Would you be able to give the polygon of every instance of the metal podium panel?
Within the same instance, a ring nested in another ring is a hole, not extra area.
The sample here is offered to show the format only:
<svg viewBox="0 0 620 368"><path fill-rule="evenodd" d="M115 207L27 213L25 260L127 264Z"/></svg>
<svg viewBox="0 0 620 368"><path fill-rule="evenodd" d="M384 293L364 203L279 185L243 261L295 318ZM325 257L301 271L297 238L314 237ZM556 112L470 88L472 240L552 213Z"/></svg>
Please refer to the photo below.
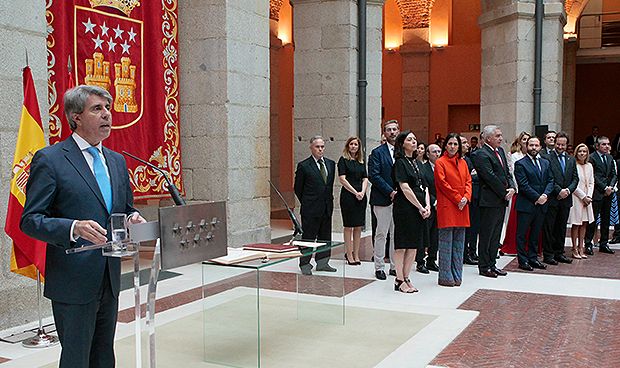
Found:
<svg viewBox="0 0 620 368"><path fill-rule="evenodd" d="M180 206L159 208L159 218L161 249L161 269L164 270L196 263L226 255L227 249L226 202L209 202Z"/></svg>

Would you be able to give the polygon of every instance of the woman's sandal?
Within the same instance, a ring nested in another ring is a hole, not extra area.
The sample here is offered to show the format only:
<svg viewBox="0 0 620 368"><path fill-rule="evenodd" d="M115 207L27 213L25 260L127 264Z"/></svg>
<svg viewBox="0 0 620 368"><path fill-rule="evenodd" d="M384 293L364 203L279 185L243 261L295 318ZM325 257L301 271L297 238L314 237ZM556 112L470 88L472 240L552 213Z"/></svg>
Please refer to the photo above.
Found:
<svg viewBox="0 0 620 368"><path fill-rule="evenodd" d="M417 292L419 292L419 290L413 286L410 279L409 278L405 278L404 281L411 289L409 289L413 291L409 291L412 293Z"/></svg>

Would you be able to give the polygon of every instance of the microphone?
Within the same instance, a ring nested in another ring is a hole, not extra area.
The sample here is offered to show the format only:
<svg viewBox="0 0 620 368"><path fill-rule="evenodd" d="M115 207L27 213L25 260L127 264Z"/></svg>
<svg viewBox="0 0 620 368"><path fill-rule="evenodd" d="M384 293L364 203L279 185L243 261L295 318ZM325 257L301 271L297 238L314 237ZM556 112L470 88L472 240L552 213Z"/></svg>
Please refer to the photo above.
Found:
<svg viewBox="0 0 620 368"><path fill-rule="evenodd" d="M162 170L156 166L140 158L125 151L122 151L123 154L136 160L148 166L161 174L164 178L167 184L169 192L176 206L186 205L186 201L182 198L178 189L172 182L169 178L167 174Z"/></svg>
<svg viewBox="0 0 620 368"><path fill-rule="evenodd" d="M294 233L293 235L294 239L298 235L302 235L303 233L301 225L296 217L294 213L285 200L280 192L269 179L268 181L269 183L286 207L288 215L294 226Z"/></svg>

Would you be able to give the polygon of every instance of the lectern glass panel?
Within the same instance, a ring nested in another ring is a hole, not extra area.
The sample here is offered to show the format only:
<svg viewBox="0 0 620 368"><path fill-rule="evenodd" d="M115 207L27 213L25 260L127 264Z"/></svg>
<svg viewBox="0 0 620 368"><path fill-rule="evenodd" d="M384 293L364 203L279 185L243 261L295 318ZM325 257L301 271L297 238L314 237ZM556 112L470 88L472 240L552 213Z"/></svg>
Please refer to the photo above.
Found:
<svg viewBox="0 0 620 368"><path fill-rule="evenodd" d="M336 268L336 272L313 271L311 276L301 276L298 265L299 257L289 257L274 259L259 259L233 264L222 264L211 261L203 262L204 347L205 361L235 367L250 367L271 366L276 361L286 361L307 353L308 347L295 343L295 336L304 333L308 325L316 327L323 323L343 325L344 321L344 266L342 242L329 242L320 248L302 248L302 254L308 255L329 249L332 254L329 264Z"/></svg>

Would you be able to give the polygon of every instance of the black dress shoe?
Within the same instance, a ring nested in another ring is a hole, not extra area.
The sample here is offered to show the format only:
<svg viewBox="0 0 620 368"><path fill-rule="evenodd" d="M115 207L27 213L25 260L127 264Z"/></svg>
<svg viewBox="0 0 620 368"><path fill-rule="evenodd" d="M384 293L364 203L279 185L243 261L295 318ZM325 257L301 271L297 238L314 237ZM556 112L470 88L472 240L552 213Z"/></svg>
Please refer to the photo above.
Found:
<svg viewBox="0 0 620 368"><path fill-rule="evenodd" d="M603 245L599 245L599 252L609 254L613 254L616 252L610 248L609 247L607 244L601 244Z"/></svg>
<svg viewBox="0 0 620 368"><path fill-rule="evenodd" d="M389 271L389 275L392 276L396 276L396 271L394 269L390 269Z"/></svg>
<svg viewBox="0 0 620 368"><path fill-rule="evenodd" d="M519 264L518 268L522 270L529 271L533 271L533 267L531 266L527 263L523 264Z"/></svg>
<svg viewBox="0 0 620 368"><path fill-rule="evenodd" d="M416 267L416 271L424 274L428 274L430 273L426 266L422 264Z"/></svg>
<svg viewBox="0 0 620 368"><path fill-rule="evenodd" d="M620 243L620 237L614 237L610 242L609 240L609 244L616 244Z"/></svg>
<svg viewBox="0 0 620 368"><path fill-rule="evenodd" d="M479 275L491 278L497 278L498 276L497 274L490 269L486 269L488 270L479 270Z"/></svg>
<svg viewBox="0 0 620 368"><path fill-rule="evenodd" d="M490 269L499 276L507 276L507 272L494 266Z"/></svg>
<svg viewBox="0 0 620 368"><path fill-rule="evenodd" d="M317 265L316 268L317 271L331 272L335 272L338 270L328 264L324 264L322 265Z"/></svg>
<svg viewBox="0 0 620 368"><path fill-rule="evenodd" d="M468 256L465 256L463 262L465 263L463 264L472 265L478 265L478 262L475 260Z"/></svg>
<svg viewBox="0 0 620 368"><path fill-rule="evenodd" d="M564 255L565 254L561 254L561 255L555 257L555 260L558 262L562 263L571 264L572 262L572 260Z"/></svg>
<svg viewBox="0 0 620 368"><path fill-rule="evenodd" d="M593 250L593 245L590 243L585 245L585 251L586 255L594 255Z"/></svg>
<svg viewBox="0 0 620 368"><path fill-rule="evenodd" d="M426 264L426 268L430 271L439 272L439 268L435 262L436 261L427 261Z"/></svg>
<svg viewBox="0 0 620 368"><path fill-rule="evenodd" d="M545 258L544 257L543 262L550 265L558 265L558 261L557 261L553 258Z"/></svg>
<svg viewBox="0 0 620 368"><path fill-rule="evenodd" d="M383 270L377 270L375 273L375 277L380 280L385 280L388 278Z"/></svg>
<svg viewBox="0 0 620 368"><path fill-rule="evenodd" d="M547 268L548 267L539 261L537 260L534 261L530 261L529 264L532 268L543 269L543 270Z"/></svg>

